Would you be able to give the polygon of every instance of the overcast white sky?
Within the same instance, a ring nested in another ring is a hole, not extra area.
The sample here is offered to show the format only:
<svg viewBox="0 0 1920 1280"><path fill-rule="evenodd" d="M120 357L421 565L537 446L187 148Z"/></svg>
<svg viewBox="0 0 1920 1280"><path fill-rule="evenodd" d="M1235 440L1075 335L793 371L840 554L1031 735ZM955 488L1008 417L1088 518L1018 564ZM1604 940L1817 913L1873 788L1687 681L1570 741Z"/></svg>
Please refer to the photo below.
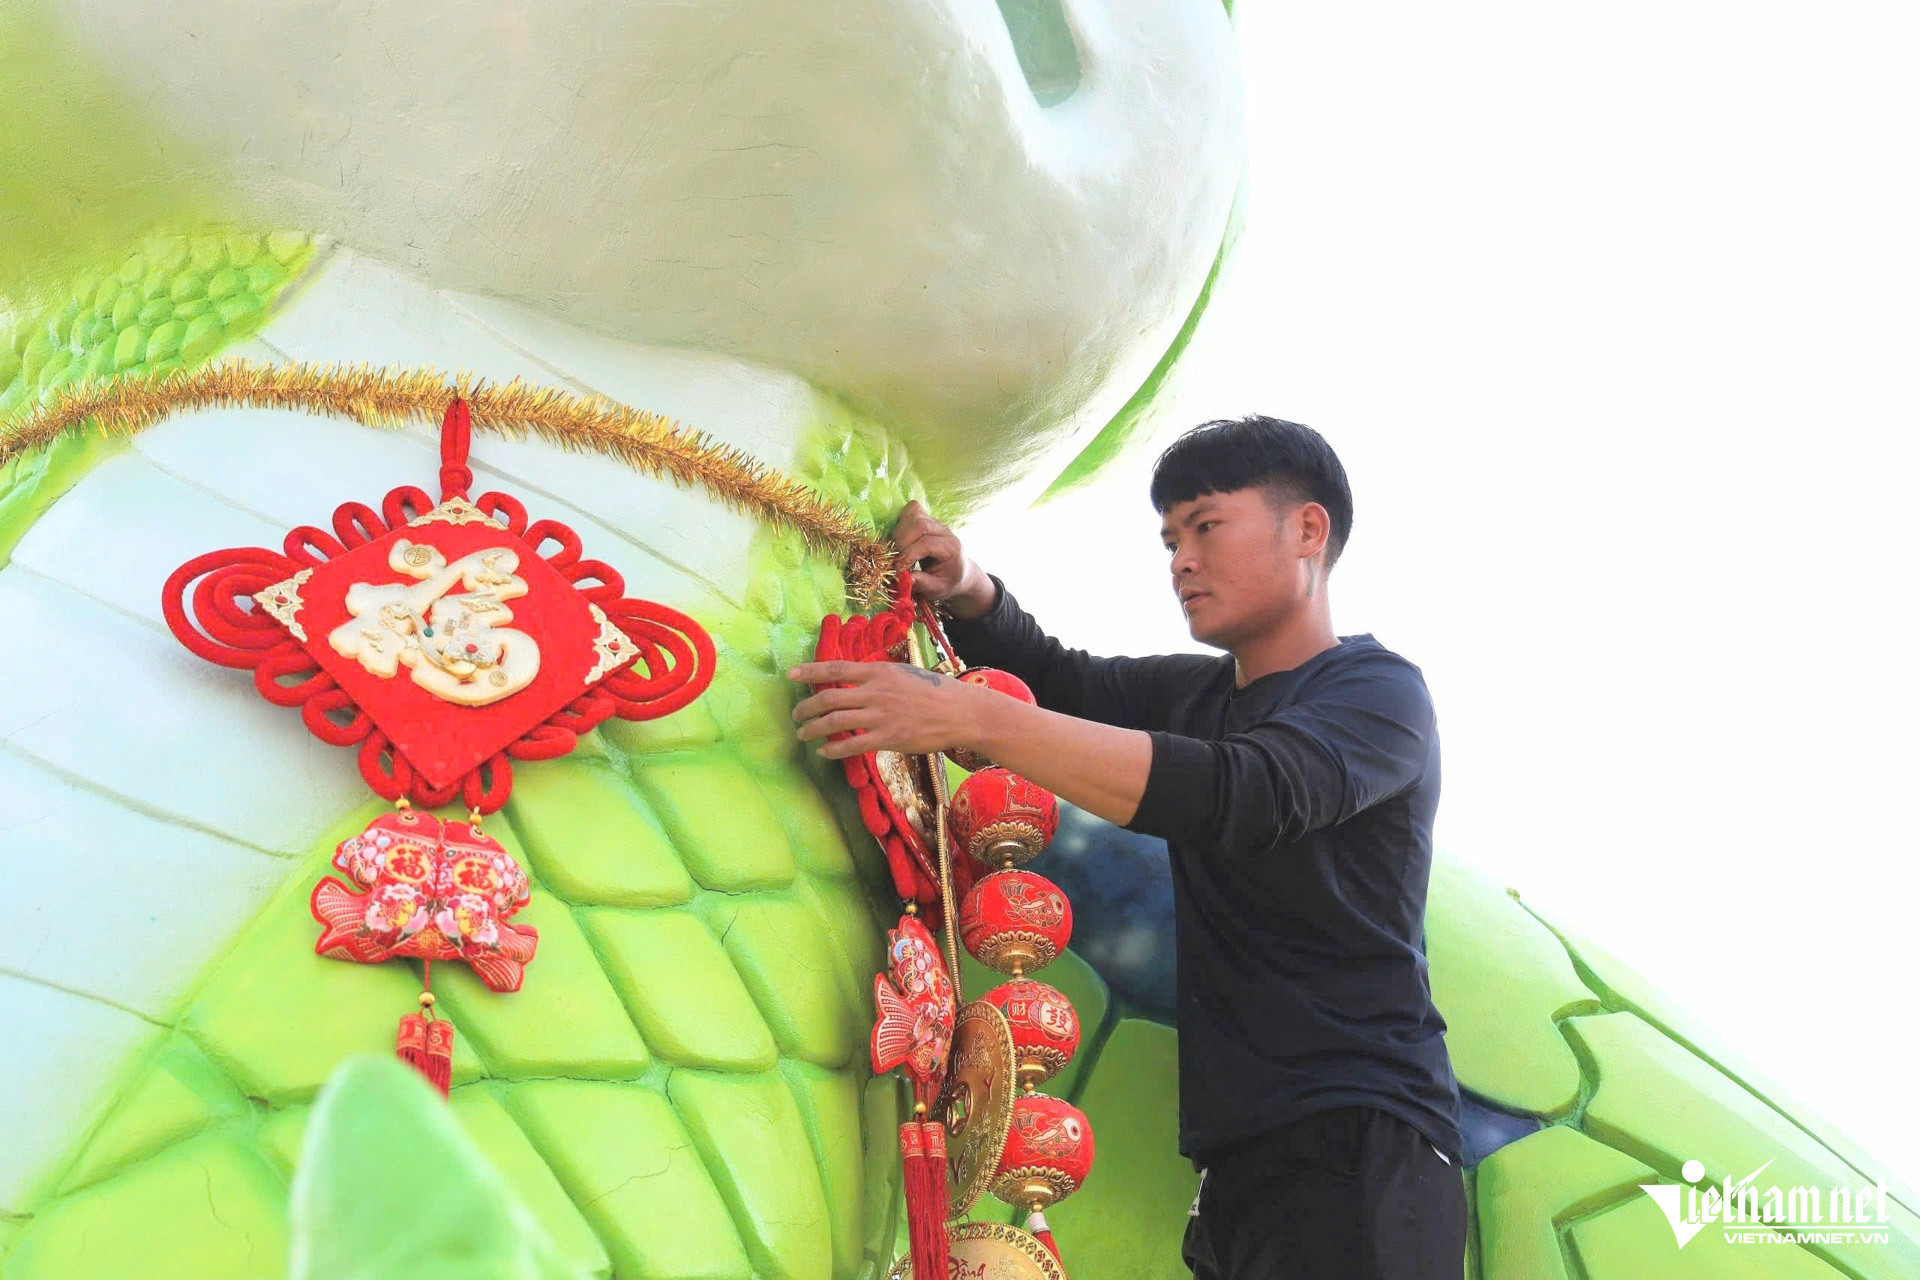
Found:
<svg viewBox="0 0 1920 1280"><path fill-rule="evenodd" d="M1369 632L1422 667L1436 700L1446 763L1436 842L1634 966L1910 1184L1920 1184L1919 995L1920 882L1916 486L1920 198L1915 197L1920 11L1909 5L1638 2L1599 7L1526 3L1275 4L1242 3L1253 186L1248 228L1230 283L1211 311L1154 441L1094 492L966 529L968 548L1068 642L1111 654L1195 649L1172 598L1144 483L1154 446L1204 418L1260 411L1314 425L1340 451L1356 493L1355 535L1331 585L1337 633Z"/></svg>

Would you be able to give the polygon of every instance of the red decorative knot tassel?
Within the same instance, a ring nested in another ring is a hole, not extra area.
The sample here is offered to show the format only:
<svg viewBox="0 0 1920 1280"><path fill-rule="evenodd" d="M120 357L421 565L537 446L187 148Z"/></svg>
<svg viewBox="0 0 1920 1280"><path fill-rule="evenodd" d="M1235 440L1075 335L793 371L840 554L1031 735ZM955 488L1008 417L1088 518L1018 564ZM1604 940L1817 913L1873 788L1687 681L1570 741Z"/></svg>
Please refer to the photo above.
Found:
<svg viewBox="0 0 1920 1280"><path fill-rule="evenodd" d="M397 1056L420 1072L444 1098L450 1093L451 1062L454 1040L454 1030L450 1022L411 1012L400 1020L397 1041Z"/></svg>
<svg viewBox="0 0 1920 1280"><path fill-rule="evenodd" d="M909 1249L914 1277L948 1277L951 1267L951 1246L946 1224L948 1207L945 1129L939 1122L923 1123L915 1120L901 1126L900 1133L904 1187L909 1223Z"/></svg>

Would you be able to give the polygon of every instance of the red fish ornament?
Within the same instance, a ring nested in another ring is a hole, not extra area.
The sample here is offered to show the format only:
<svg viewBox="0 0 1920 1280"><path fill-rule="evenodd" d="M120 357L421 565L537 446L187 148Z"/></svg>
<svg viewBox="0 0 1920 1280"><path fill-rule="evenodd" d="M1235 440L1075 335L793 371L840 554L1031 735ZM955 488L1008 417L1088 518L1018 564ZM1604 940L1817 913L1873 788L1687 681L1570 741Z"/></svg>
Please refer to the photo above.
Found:
<svg viewBox="0 0 1920 1280"><path fill-rule="evenodd" d="M432 815L409 809L378 818L367 830L339 845L332 864L361 888L354 889L331 877L321 879L310 900L315 917L327 926L315 948L320 955L373 964L395 956L467 962L490 990L508 992L520 989L525 963L534 953L537 932L512 925L507 918L528 902L530 889L526 874L500 844L465 822L442 822Z"/></svg>
<svg viewBox="0 0 1920 1280"><path fill-rule="evenodd" d="M889 936L889 972L875 976L875 999L878 1017L872 1036L871 1053L876 1075L904 1065L913 1084L916 1100L931 1106L944 1076L952 1038L956 994L933 936L915 916L904 916Z"/></svg>
<svg viewBox="0 0 1920 1280"><path fill-rule="evenodd" d="M334 511L330 531L307 525L289 532L280 551L254 546L207 553L175 569L162 593L168 627L191 652L218 665L249 671L263 698L298 712L309 731L330 745L355 749L360 773L372 790L398 807L338 847L332 865L348 879L322 878L310 899L322 956L364 964L409 957L424 963L420 1010L401 1019L396 1051L445 1093L450 1082L453 1029L433 1015L432 962L466 962L493 992L518 991L538 934L509 920L529 899L528 877L501 845L481 832L481 818L507 803L514 762L564 757L587 731L610 718L649 720L685 707L709 687L716 667L714 642L694 620L658 604L627 597L620 573L585 556L579 535L556 520L531 521L519 500L497 491L469 500L471 411L457 396L442 417L439 503L415 486L395 487L376 508L350 501ZM468 810L467 821L444 821L423 810L458 802Z"/></svg>

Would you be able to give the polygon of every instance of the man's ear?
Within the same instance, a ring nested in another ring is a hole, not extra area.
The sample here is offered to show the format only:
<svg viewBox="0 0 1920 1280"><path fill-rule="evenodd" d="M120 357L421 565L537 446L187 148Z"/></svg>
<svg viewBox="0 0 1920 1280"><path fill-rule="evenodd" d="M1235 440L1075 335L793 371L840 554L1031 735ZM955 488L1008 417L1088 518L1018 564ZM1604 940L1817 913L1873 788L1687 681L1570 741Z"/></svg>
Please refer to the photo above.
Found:
<svg viewBox="0 0 1920 1280"><path fill-rule="evenodd" d="M1300 542L1297 549L1302 558L1309 558L1325 551L1331 530L1331 518L1325 507L1316 501L1307 501L1300 504L1296 509Z"/></svg>

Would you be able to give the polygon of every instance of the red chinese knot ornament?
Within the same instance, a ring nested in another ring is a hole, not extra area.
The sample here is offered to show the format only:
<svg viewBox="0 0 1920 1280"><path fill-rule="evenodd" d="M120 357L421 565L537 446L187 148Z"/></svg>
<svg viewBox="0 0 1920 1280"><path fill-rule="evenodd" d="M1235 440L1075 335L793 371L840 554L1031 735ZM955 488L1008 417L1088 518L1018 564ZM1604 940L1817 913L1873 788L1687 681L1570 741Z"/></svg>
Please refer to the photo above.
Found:
<svg viewBox="0 0 1920 1280"><path fill-rule="evenodd" d="M431 963L466 962L494 992L518 991L538 934L507 919L528 901L528 878L504 848L479 830L481 816L501 809L512 791L512 761L564 757L582 735L612 717L643 721L678 711L705 691L715 675L714 642L694 620L663 605L627 597L620 573L585 555L579 535L560 521L531 519L518 499L496 491L469 501L471 409L456 396L442 417L439 503L415 485L395 487L376 508L355 501L338 506L327 529L304 525L289 532L280 549L236 548L199 555L174 571L162 590L168 628L191 652L217 665L250 671L265 700L297 711L308 730L329 745L355 749L360 774L374 792L400 807L339 846L332 865L349 879L322 878L309 904L322 929L317 954L365 964L399 957L423 960L427 980L420 1012L402 1018L396 1051L445 1093L449 1083L453 1028L432 1015ZM471 812L469 822L445 822L421 810L457 802Z"/></svg>

